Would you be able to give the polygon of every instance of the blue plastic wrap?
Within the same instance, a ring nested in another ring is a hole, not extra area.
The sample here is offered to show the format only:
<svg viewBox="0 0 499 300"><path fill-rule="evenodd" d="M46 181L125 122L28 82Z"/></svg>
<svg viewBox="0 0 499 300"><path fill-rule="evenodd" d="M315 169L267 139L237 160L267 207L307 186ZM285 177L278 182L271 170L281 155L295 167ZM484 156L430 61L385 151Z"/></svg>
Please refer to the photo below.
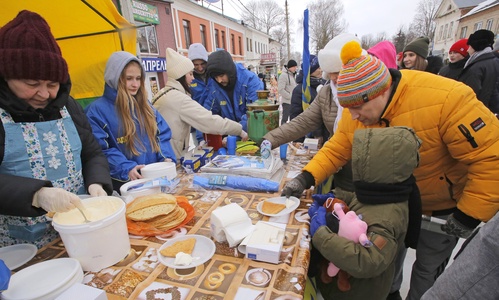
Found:
<svg viewBox="0 0 499 300"><path fill-rule="evenodd" d="M209 189L214 190L214 189L229 190L239 190L257 192L277 192L279 188L279 183L277 182L261 178L256 178L245 176L241 176L222 174L198 174L194 176L193 181L194 185L198 185L205 189Z"/></svg>

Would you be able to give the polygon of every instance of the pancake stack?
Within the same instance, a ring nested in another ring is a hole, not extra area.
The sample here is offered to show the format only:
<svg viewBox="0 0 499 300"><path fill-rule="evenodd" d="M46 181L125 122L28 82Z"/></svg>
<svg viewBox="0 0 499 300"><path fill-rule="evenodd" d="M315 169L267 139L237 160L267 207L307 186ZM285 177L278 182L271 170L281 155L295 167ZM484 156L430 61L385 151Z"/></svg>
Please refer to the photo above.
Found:
<svg viewBox="0 0 499 300"><path fill-rule="evenodd" d="M147 195L136 198L127 208L126 213L127 218L136 222L143 222L160 230L166 231L177 226L183 222L188 214L186 212L182 207L178 206L175 196L169 194L159 193L160 194Z"/></svg>

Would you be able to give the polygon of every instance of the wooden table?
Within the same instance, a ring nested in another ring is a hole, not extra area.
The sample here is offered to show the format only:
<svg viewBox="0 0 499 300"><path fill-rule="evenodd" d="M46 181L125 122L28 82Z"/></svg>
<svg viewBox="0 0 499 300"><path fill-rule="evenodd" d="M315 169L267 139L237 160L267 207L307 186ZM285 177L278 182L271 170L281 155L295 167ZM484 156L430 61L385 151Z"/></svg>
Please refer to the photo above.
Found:
<svg viewBox="0 0 499 300"><path fill-rule="evenodd" d="M173 299L282 299L304 299L306 280L310 254L310 238L308 232L308 205L312 200L303 200L297 210L284 219L269 218L260 214L255 208L260 201L280 194L252 193L247 192L195 190L190 184L193 175L182 174L182 182L175 194L187 196L195 209L195 216L188 224L172 233L164 236L148 237L130 237L132 248L128 256L116 265L104 269L99 272L85 272L84 284L105 290L109 299L171 299L163 293L167 293ZM216 248L215 255L205 263L197 267L184 270L168 268L157 261L157 249L167 240L179 235L188 234L199 234L210 238L210 215L215 208L235 202L245 209L254 224L260 220L286 223L286 234L279 265L246 259L236 248L229 248L228 244L215 242ZM39 250L34 258L20 269L41 261L68 256L61 241L58 240ZM289 158L285 166L288 171L298 171L310 158L303 155ZM219 272L222 267L225 272L222 283L215 290L205 282ZM285 175L282 184L287 180Z"/></svg>

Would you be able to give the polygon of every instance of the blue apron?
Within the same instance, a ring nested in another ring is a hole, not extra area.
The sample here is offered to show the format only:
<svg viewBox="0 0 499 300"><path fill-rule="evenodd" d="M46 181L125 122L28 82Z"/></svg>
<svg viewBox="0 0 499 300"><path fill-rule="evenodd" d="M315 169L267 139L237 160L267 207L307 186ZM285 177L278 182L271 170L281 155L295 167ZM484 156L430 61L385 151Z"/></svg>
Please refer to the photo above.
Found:
<svg viewBox="0 0 499 300"><path fill-rule="evenodd" d="M5 149L4 158L0 166L0 173L43 180L50 180L54 187L62 188L72 193L81 194L85 192L80 154L82 149L81 141L76 128L65 106L60 111L62 118L56 120L40 122L25 122L15 123L10 114L0 108L0 118L3 124L5 132ZM59 236L51 225L50 220L45 215L36 217L24 217L0 215L0 246L30 242L40 248Z"/></svg>

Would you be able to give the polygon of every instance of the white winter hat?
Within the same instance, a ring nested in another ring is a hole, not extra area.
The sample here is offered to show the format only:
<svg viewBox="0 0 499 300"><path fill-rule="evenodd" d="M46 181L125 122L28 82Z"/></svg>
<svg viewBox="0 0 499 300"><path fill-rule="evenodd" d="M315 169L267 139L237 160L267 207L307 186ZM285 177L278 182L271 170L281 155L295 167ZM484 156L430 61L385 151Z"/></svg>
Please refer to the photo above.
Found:
<svg viewBox="0 0 499 300"><path fill-rule="evenodd" d="M318 52L319 65L324 72L329 73L335 73L340 71L342 66L342 62L340 56L341 50L344 45L348 42L352 41L356 41L360 44L361 43L360 39L356 36L352 34L347 33L343 33L338 35L328 42L324 48Z"/></svg>
<svg viewBox="0 0 499 300"><path fill-rule="evenodd" d="M188 51L188 58L192 61L198 59L200 59L206 62L208 61L208 54L206 48L200 43L194 43L190 45Z"/></svg>
<svg viewBox="0 0 499 300"><path fill-rule="evenodd" d="M166 50L167 72L169 78L178 79L190 72L194 69L194 65L190 59L178 53L174 50L168 47Z"/></svg>

